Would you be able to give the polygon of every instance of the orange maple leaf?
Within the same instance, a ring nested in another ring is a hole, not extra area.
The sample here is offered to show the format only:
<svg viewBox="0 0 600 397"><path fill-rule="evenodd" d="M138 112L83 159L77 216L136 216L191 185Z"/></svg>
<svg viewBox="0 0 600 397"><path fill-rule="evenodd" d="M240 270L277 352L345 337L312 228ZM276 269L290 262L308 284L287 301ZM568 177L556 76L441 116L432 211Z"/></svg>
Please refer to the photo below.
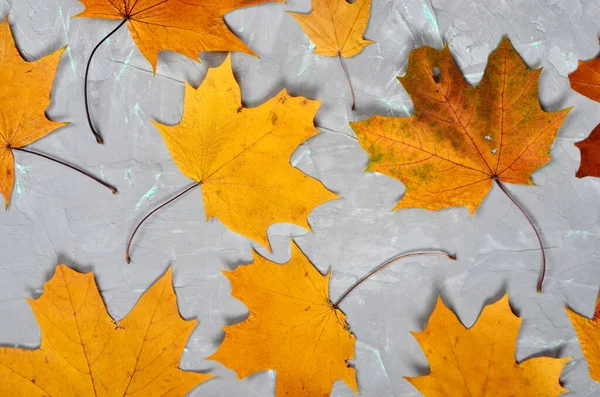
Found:
<svg viewBox="0 0 600 397"><path fill-rule="evenodd" d="M531 71L518 55L508 39L504 38L490 56L482 81L476 87L469 86L454 61L447 45L442 52L425 46L410 53L406 75L398 78L413 100L415 110L413 116L401 118L375 116L365 121L350 123L363 147L370 155L369 171L377 171L401 181L406 187L406 194L394 208L421 208L436 210L456 206L466 206L472 215L492 186L494 180L517 184L533 184L529 176L550 160L549 151L561 124L570 109L547 113L541 108L538 97L538 82L541 69Z"/></svg>
<svg viewBox="0 0 600 397"><path fill-rule="evenodd" d="M40 326L42 336L40 349L34 350L0 347L0 396L77 397L86 396L119 397L128 396L135 397L184 396L194 387L213 376L205 374L184 371L178 368L179 357L197 321L185 321L180 317L172 284L172 273L171 269L144 294L129 314L117 325L107 312L94 280L93 273L81 274L63 265L59 265L52 279L45 284L43 296L36 300L28 300Z"/></svg>
<svg viewBox="0 0 600 397"><path fill-rule="evenodd" d="M244 7L271 2L281 2L285 0L79 0L85 5L86 9L75 17L99 18L117 20L126 20L134 41L142 53L149 60L155 72L159 52L165 50L175 51L196 60L200 51L238 51L253 54L240 39L231 32L224 21L224 17L228 12Z"/></svg>
<svg viewBox="0 0 600 397"><path fill-rule="evenodd" d="M1 89L0 94L0 191L4 198L6 209L9 205L15 179L13 149L18 149L28 145L47 135L65 124L49 120L44 113L50 102L50 97L55 71L64 49L59 50L34 62L28 62L23 59L17 49L6 19L0 25L0 85Z"/></svg>
<svg viewBox="0 0 600 397"><path fill-rule="evenodd" d="M354 358L355 337L349 331L343 312L333 306L329 299L328 285L330 274L322 276L293 242L290 262L282 265L271 262L254 253L254 263L225 273L232 285L232 295L248 307L250 313L246 321L230 326L224 327L226 334L224 341L216 352L206 359L219 361L237 373L240 379L257 372L272 369L276 371L276 396L313 397L329 396L335 381L342 380L357 393L357 384L354 368L349 367L347 361Z"/></svg>
<svg viewBox="0 0 600 397"><path fill-rule="evenodd" d="M595 101L600 102L600 57L586 61L579 61L577 70L570 74L569 77L571 88L577 92Z"/></svg>
<svg viewBox="0 0 600 397"><path fill-rule="evenodd" d="M577 70L569 76L569 79L572 89L592 100L600 102L600 57L586 61L580 61ZM591 133L588 138L575 144L579 149L581 153L581 163L576 175L579 178L590 176L600 177L600 123Z"/></svg>
<svg viewBox="0 0 600 397"><path fill-rule="evenodd" d="M512 314L507 294L501 300L484 308L475 325L468 329L463 326L454 313L449 310L439 298L425 331L413 333L427 357L430 367L430 375L405 378L410 382L426 397L468 397L473 396L554 397L568 391L560 386L559 379L561 371L570 358L536 357L517 364L515 357L516 344L522 319Z"/></svg>
<svg viewBox="0 0 600 397"><path fill-rule="evenodd" d="M269 248L267 229L271 224L280 222L293 223L310 230L307 217L314 207L337 197L325 188L320 181L308 176L290 164L290 157L300 144L318 133L312 122L321 102L291 96L284 90L266 102L254 108L242 107L240 90L232 73L230 56L222 65L210 71L198 90L186 84L183 116L180 124L171 127L153 121L161 133L174 160L181 172L197 183L165 204L201 184L207 221L214 216L233 231L241 234Z"/></svg>
<svg viewBox="0 0 600 397"><path fill-rule="evenodd" d="M596 381L600 382L600 299L597 299L594 315L591 319L582 316L566 308L567 313L576 332L583 352L589 368L590 373L590 377Z"/></svg>

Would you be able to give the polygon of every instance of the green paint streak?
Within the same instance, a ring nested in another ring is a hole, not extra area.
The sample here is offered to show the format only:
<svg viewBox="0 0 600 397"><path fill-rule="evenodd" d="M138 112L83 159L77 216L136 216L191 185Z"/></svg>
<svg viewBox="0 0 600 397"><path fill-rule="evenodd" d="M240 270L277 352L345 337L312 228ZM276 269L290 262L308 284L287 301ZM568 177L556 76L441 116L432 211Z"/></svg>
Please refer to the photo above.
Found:
<svg viewBox="0 0 600 397"><path fill-rule="evenodd" d="M20 184L18 180L16 182L17 194L20 195L22 194L22 189Z"/></svg>

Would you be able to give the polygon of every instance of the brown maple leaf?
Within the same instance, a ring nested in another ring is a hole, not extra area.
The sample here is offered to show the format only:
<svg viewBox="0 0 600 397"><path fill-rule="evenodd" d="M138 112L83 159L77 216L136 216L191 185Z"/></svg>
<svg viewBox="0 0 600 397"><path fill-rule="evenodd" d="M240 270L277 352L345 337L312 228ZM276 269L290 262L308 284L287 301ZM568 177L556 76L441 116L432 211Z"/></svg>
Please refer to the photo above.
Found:
<svg viewBox="0 0 600 397"><path fill-rule="evenodd" d="M370 160L367 171L376 171L397 179L406 186L406 193L393 209L420 208L435 210L456 206L464 206L473 214L495 182L520 209L536 233L542 252L542 270L538 287L540 291L545 273L545 255L541 238L532 221L523 209L509 194L502 182L532 185L531 174L550 160L550 148L561 125L570 109L546 113L541 107L538 97L538 83L541 70L529 70L506 37L490 55L483 78L477 86L470 86L464 79L453 59L448 46L441 51L428 47L419 48L410 53L406 75L398 78L413 100L415 109L413 116L402 118L374 116L364 121L351 123L361 145L369 154Z"/></svg>
<svg viewBox="0 0 600 397"><path fill-rule="evenodd" d="M580 61L577 70L568 77L573 90L597 102L600 102L600 57L586 61ZM588 176L600 177L600 123L590 134L588 138L575 144L580 149L581 155L581 162L575 177L582 178Z"/></svg>

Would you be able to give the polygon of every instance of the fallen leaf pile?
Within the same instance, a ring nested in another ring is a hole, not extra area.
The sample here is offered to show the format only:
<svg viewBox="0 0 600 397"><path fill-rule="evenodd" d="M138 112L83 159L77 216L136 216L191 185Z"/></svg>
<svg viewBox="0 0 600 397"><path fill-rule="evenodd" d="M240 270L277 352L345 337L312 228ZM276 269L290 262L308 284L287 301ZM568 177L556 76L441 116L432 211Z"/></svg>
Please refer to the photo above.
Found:
<svg viewBox="0 0 600 397"><path fill-rule="evenodd" d="M530 70L505 37L490 55L481 83L469 86L453 58L448 45L441 51L425 46L410 52L406 74L398 79L413 101L415 114L404 118L375 116L350 124L370 158L368 168L401 181L407 189L393 209L414 208L437 210L463 205L473 215L495 182L524 214L538 236L543 260L542 282L546 264L542 239L526 212L504 187L503 183L532 185L532 174L550 161L550 149L570 109L547 113L540 105L538 87L541 70ZM195 188L201 189L206 219L215 217L230 229L271 250L267 229L277 223L292 223L310 231L308 216L315 207L338 197L317 180L290 164L292 153L319 132L314 122L321 101L290 95L285 89L256 107L244 107L229 55L221 65L211 70L197 89L186 82L182 121L172 126L153 121L179 170L195 183L148 214L135 228L126 251L140 226L155 212ZM184 320L179 313L171 269L145 292L127 316L117 323L108 313L92 273L83 274L59 264L39 299L28 300L41 331L41 345L34 349L0 347L0 396L79 397L181 397L214 375L182 370L179 365L184 348L197 322ZM339 307L344 298L364 281L399 258L427 254L413 252L390 259L354 282L334 305L329 298L330 273L322 275L292 240L291 260L279 265L254 252L254 262L224 273L232 287L231 295L248 307L247 319L224 327L225 339L210 357L244 378L261 371L274 370L276 397L327 397L338 380L358 394L359 390L354 361L356 339ZM467 329L439 297L425 331L413 333L429 362L429 375L404 378L426 397L555 397L567 392L560 382L561 372L570 358L537 357L516 362L516 346L522 319L512 313L507 294L496 303L486 306L473 326ZM86 8L77 17L122 21L93 50L87 62L84 92L88 122L99 143L103 142L92 123L88 105L87 78L94 52L126 23L136 45L155 71L160 51L174 51L197 61L200 51L237 51L255 55L226 25L224 15L240 8L284 0L80 0ZM64 124L49 120L45 114L62 49L31 63L24 60L17 48L7 20L0 24L0 188L7 210L15 181L13 150L20 150ZM312 0L310 14L290 13L315 45L315 54L338 58L354 97L351 80L342 58L354 57L373 41L364 38L370 17L372 0ZM567 310L594 379L600 381L600 298L592 320ZM569 77L572 89L600 103L600 58L579 63L579 69ZM577 143L582 158L577 177L600 176L600 124L584 141ZM455 255L439 251L437 255L455 259ZM91 176L112 190L116 189Z"/></svg>
<svg viewBox="0 0 600 397"><path fill-rule="evenodd" d="M59 264L52 279L45 284L43 295L38 299L29 301L41 330L41 344L40 349L0 348L0 396L78 397L87 396L121 397L125 396L154 397L170 397L185 396L191 389L213 376L199 373L184 371L178 368L179 358L197 321L186 321L180 317L172 284L172 273L171 269L144 294L129 314L117 324L108 314L98 290L92 273L82 274Z"/></svg>
<svg viewBox="0 0 600 397"><path fill-rule="evenodd" d="M516 344L521 323L521 319L512 314L507 294L501 300L485 307L474 326L470 328L464 327L453 312L449 310L439 298L425 330L414 334L429 361L430 375L407 378L425 397L472 397L503 396L526 397L556 397L568 391L559 384L560 373L570 358L536 357L517 363L515 359Z"/></svg>

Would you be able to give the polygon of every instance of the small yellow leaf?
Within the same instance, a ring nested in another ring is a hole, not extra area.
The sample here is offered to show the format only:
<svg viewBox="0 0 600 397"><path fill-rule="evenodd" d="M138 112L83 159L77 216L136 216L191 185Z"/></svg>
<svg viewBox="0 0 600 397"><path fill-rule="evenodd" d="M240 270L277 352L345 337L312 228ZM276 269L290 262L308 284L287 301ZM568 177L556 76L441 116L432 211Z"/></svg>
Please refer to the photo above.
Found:
<svg viewBox="0 0 600 397"><path fill-rule="evenodd" d="M129 314L117 325L107 312L94 280L93 273L81 274L63 265L59 265L52 279L44 285L44 294L38 299L29 301L41 330L42 337L40 349L30 350L11 348L0 348L0 396L80 397L85 396L110 397L157 397L161 396L176 397L185 396L193 387L213 376L178 369L179 358L197 321L185 321L180 317L172 284L172 273L171 269L144 294Z"/></svg>
<svg viewBox="0 0 600 397"><path fill-rule="evenodd" d="M233 231L244 235L268 248L267 228L274 223L280 222L293 223L308 229L307 217L314 207L338 196L328 191L318 180L308 176L290 164L290 157L300 144L316 134L313 120L320 103L300 97L291 97L285 90L263 104L253 108L243 108L241 101L241 94L231 69L231 61L229 56L222 65L209 71L207 77L197 90L186 84L184 111L181 123L175 126L168 126L153 122L161 133L177 166L189 178L202 184L202 191L207 219L213 216L217 218Z"/></svg>
<svg viewBox="0 0 600 397"><path fill-rule="evenodd" d="M407 378L425 397L554 397L568 391L560 386L559 379L561 371L570 358L559 358L541 357L529 359L518 364L514 359L521 319L512 314L507 294L501 300L484 308L475 325L468 329L463 326L454 313L449 310L439 298L425 331L413 333L427 357L430 367L430 375Z"/></svg>
<svg viewBox="0 0 600 397"><path fill-rule="evenodd" d="M232 295L243 302L251 312L246 320L235 325L225 327L226 336L221 346L209 359L218 361L237 372L241 379L256 372L272 369L276 371L276 396L311 397L329 396L335 381L342 380L356 392L357 388L355 370L346 362L354 358L355 337L350 333L343 313L331 305L328 289L329 275L322 276L293 242L290 262L284 265L275 264L255 254L253 264L238 267L235 271L225 273L232 284Z"/></svg>
<svg viewBox="0 0 600 397"><path fill-rule="evenodd" d="M371 4L371 0L357 0L351 3L346 0L312 0L312 10L310 14L290 13L298 22L306 33L316 46L315 52L320 55L351 57L361 52L364 47L374 42L363 38L369 20Z"/></svg>

